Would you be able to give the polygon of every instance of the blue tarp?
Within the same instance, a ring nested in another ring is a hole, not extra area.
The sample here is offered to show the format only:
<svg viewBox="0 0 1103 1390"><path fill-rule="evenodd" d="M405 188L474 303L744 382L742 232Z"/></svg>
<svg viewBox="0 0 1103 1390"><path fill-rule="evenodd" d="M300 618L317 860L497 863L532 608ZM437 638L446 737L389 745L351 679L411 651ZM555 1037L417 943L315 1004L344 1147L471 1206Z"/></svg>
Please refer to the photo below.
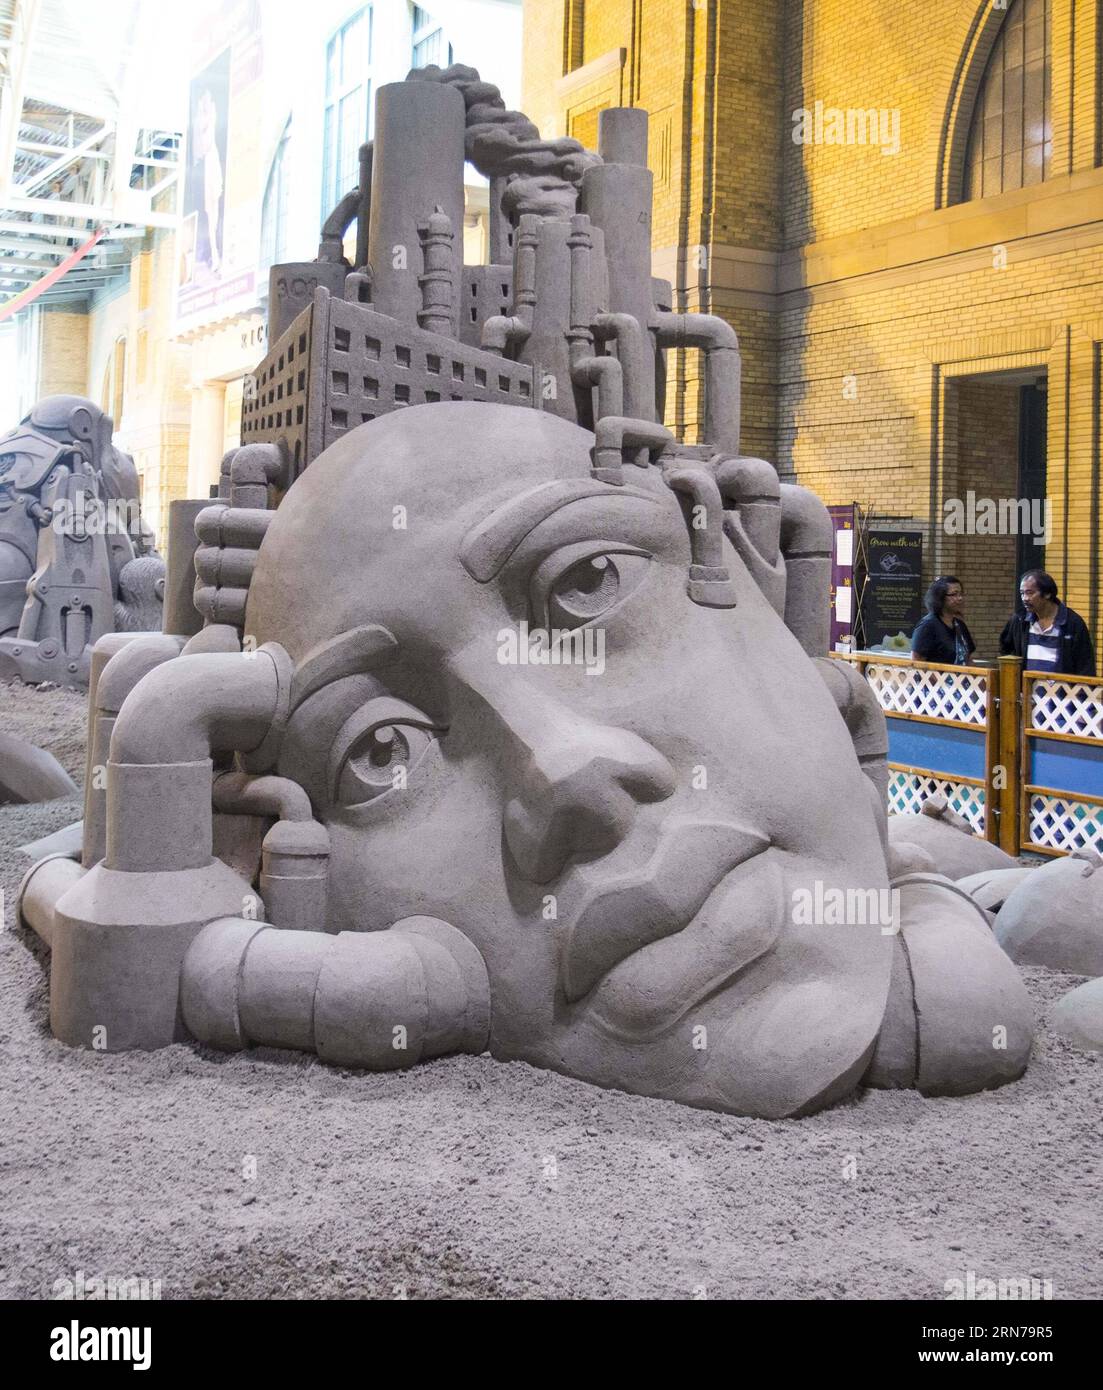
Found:
<svg viewBox="0 0 1103 1390"><path fill-rule="evenodd" d="M1065 792L1103 797L1103 744L1089 744L1042 738L1031 738L1028 762L1028 784Z"/></svg>
<svg viewBox="0 0 1103 1390"><path fill-rule="evenodd" d="M985 776L985 731L981 728L971 729L916 721L889 715L886 720L888 726L889 762L922 768L950 776L969 777L983 782Z"/></svg>

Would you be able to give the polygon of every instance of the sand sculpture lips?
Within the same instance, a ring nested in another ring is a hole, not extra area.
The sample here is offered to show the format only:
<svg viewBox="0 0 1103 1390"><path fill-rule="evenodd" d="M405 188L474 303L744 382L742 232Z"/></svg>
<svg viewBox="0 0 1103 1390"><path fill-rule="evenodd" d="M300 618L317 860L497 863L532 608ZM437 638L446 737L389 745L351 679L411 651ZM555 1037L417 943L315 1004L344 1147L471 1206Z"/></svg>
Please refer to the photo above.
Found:
<svg viewBox="0 0 1103 1390"><path fill-rule="evenodd" d="M679 817L670 824L651 859L642 869L601 884L593 890L572 925L565 946L562 971L565 994L574 1003L594 989L603 976L638 951L684 930L690 925L714 891L732 871L769 848L770 840L758 831L735 822L699 820ZM755 958L773 942L780 927L780 919L768 933L769 939L754 952ZM695 943L683 963L690 967L698 950ZM780 904L780 884L776 895Z"/></svg>

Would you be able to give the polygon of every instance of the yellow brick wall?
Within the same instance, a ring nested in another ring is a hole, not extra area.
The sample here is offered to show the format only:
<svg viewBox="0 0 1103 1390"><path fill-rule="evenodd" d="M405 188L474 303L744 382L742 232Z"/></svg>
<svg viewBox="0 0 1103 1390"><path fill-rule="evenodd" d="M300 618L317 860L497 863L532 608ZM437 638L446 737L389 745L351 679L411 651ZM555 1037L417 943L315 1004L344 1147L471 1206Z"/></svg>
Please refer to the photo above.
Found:
<svg viewBox="0 0 1103 1390"><path fill-rule="evenodd" d="M40 320L40 349L38 379L38 397L60 394L90 395L92 399L98 399L98 391L87 392L88 355L87 317L81 312L74 312L59 308L43 308Z"/></svg>
<svg viewBox="0 0 1103 1390"><path fill-rule="evenodd" d="M752 248L753 254L776 253L781 244L781 182L779 158L782 109L782 9L772 0L742 0L741 4L663 0L525 0L523 106L545 135L569 134L596 148L598 111L612 105L643 106L650 115L649 164L655 179L653 217L654 273L673 282L675 310L719 312L737 329L743 354L745 452L771 455L776 433L777 338L774 311L757 290L733 297L720 293L730 274L717 269L729 244ZM697 352L669 353L667 419L685 439L697 439L701 413L700 370ZM574 74L565 29L573 13L582 17L582 41ZM623 63L612 61L623 50Z"/></svg>
<svg viewBox="0 0 1103 1390"><path fill-rule="evenodd" d="M141 484L143 513L163 547L166 539L168 504L172 498L185 495L188 446L188 405L186 391L186 358L180 346L171 340L175 262L173 233L158 231L135 243L130 270L130 287L126 294L92 310L84 319L89 340L95 344L105 337L108 325L112 337L124 327L126 340L126 363L122 416L115 421L115 441L134 457ZM86 393L98 400L102 387L103 372L99 351L95 351Z"/></svg>
<svg viewBox="0 0 1103 1390"><path fill-rule="evenodd" d="M888 5L882 0L682 0L525 0L524 105L546 134L591 134L585 107L642 105L652 117L649 163L655 176L654 270L676 284L676 307L720 312L740 334L744 375L743 451L766 457L832 502L858 501L881 512L929 520L964 477L950 466L962 441L946 432L954 411L982 406L985 374L1032 369L1048 378L1047 466L1054 530L1045 561L1103 645L1098 559L1101 494L1100 358L1103 351L1103 186L1099 54L1103 49L1103 6L1094 0L1051 0L1051 169L1046 185L961 205L964 151L974 96L1005 12L987 0ZM794 144L794 111L826 107L886 110L889 131L898 116L899 154L883 154L877 145ZM670 354L667 420L687 439L695 439L700 406L697 362ZM1015 560L993 550L988 568L1002 571L978 596L988 626ZM962 557L937 526L927 531L927 573ZM620 48L625 58L582 83L567 70L581 62L598 67ZM571 54L565 25L572 12L583 33Z"/></svg>
<svg viewBox="0 0 1103 1390"><path fill-rule="evenodd" d="M946 139L946 110L957 92L964 96L967 113L986 58L1007 13L989 0L944 0L923 4L887 4L882 0L809 0L786 7L786 127L785 212L787 244L796 246L929 210L934 204ZM1050 0L1052 76L1053 175L1092 167L1097 161L1098 97L1095 71L1100 15L1096 0ZM834 107L895 110L900 112L900 154L887 157L875 146L792 145L792 111L812 107L817 99Z"/></svg>
<svg viewBox="0 0 1103 1390"><path fill-rule="evenodd" d="M972 98L1004 13L975 0L949 0L934 6L886 6L871 0L819 0L787 9L786 110L814 104L894 108L900 111L900 155L886 157L876 147L795 146L786 132L785 245L781 270L777 462L831 502L858 500L883 510L928 519L953 492L951 413L979 403L969 379L1005 369L1038 369L1048 380L1047 470L1054 529L1045 560L1072 605L1093 621L1097 644L1103 643L1103 618L1098 569L1100 482L1098 373L1103 271L1103 173L1098 166L1099 47L1103 5L1051 0L1053 156L1047 184L967 204L960 203L960 170ZM968 565L989 588L1011 591L1015 555L993 538L971 537L971 547L955 546L934 526L928 535L927 572ZM1003 478L992 476L987 495L999 496ZM986 594L981 601L988 618L997 604Z"/></svg>

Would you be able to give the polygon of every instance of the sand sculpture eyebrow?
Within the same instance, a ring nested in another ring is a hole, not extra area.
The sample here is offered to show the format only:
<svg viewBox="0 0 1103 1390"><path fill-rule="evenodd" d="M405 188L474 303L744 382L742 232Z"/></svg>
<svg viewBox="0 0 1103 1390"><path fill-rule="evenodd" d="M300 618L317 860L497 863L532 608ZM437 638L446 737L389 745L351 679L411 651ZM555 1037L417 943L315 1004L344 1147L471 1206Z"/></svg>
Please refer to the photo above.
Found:
<svg viewBox="0 0 1103 1390"><path fill-rule="evenodd" d="M593 498L630 497L657 505L660 499L651 493L625 486L612 493L607 485L587 480L552 480L509 499L471 529L460 544L459 556L467 572L481 584L495 577L526 536L539 524L557 511L575 502Z"/></svg>
<svg viewBox="0 0 1103 1390"><path fill-rule="evenodd" d="M376 624L368 624L343 633L312 648L298 665L291 680L290 711L294 710L311 695L342 677L361 673L370 667L398 652L398 641L386 628Z"/></svg>

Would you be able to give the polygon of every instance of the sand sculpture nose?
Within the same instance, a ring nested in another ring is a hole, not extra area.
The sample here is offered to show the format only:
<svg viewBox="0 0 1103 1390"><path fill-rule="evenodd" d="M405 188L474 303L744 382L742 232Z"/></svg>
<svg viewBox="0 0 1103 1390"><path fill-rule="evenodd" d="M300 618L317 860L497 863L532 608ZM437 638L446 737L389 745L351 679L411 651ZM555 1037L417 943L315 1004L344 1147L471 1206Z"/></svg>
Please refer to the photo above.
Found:
<svg viewBox="0 0 1103 1390"><path fill-rule="evenodd" d="M575 855L584 852L587 858L600 857L615 848L630 830L639 806L671 796L676 781L669 761L649 743L628 730L572 721L569 727L552 723L544 737L532 747L516 795L507 802L503 819L507 844L518 870L532 882L545 883L555 878Z"/></svg>

